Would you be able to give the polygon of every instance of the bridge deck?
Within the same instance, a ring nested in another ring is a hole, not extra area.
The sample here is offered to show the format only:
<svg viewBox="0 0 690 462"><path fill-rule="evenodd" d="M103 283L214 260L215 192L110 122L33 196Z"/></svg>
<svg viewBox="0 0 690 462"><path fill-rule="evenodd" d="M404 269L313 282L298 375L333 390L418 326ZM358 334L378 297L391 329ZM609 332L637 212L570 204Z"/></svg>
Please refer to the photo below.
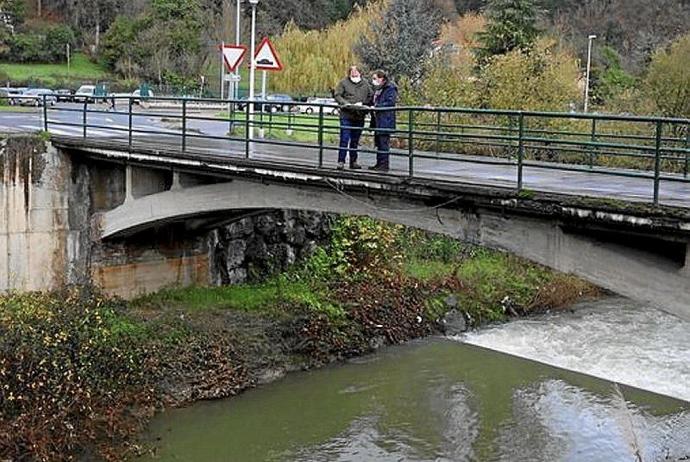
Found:
<svg viewBox="0 0 690 462"><path fill-rule="evenodd" d="M523 188L535 191L576 196L611 199L634 202L649 202L653 191L653 179L621 175L640 173L630 170L597 168L595 172L585 169L573 169L574 165L535 162L525 165L523 175ZM448 154L422 153L414 153L426 156L414 158L414 176L418 178L475 185L509 188L516 188L517 165L505 165L505 159L500 159L452 154L452 160L444 160ZM318 145L311 148L269 145L258 141L252 144L251 160L265 162L278 171L283 166L295 166L318 169ZM197 153L220 160L245 159L245 142L238 141L200 138L190 138L187 142L186 155ZM660 188L660 203L673 207L690 208L690 182L662 180ZM178 136L137 136L131 147L152 149L173 157L182 153ZM377 174L403 178L409 176L409 162L407 154L398 151L391 159L391 171ZM89 145L102 144L103 148L129 149L127 137L89 138ZM336 174L336 147L330 146L325 150L323 168ZM365 166L373 164L374 154L360 154L360 162ZM77 145L84 140L77 136L60 136L59 139ZM682 180L682 175L664 175L675 180ZM362 170L354 173L372 173Z"/></svg>

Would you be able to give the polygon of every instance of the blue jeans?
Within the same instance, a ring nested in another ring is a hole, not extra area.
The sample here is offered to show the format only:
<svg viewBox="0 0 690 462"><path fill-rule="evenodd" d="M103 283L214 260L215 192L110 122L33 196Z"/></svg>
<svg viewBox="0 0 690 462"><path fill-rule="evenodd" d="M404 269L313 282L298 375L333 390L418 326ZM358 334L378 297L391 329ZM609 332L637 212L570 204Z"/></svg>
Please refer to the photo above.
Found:
<svg viewBox="0 0 690 462"><path fill-rule="evenodd" d="M376 148L377 152L376 161L376 166L389 167L390 147L390 143L391 135L388 133L377 133L374 137L374 141Z"/></svg>
<svg viewBox="0 0 690 462"><path fill-rule="evenodd" d="M345 163L349 150L349 159L351 164L356 162L358 157L358 147L364 125L364 119L352 119L345 116L341 116L340 121L340 147L338 157L338 163Z"/></svg>

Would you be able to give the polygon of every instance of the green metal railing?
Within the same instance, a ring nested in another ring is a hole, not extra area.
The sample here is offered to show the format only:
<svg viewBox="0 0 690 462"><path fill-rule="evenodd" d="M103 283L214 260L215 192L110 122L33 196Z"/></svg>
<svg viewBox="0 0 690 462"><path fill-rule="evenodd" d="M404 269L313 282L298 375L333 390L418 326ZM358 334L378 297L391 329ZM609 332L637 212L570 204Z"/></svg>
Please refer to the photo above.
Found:
<svg viewBox="0 0 690 462"><path fill-rule="evenodd" d="M686 119L571 113L532 112L462 108L396 107L373 109L368 113L387 111L396 114L397 128L388 130L364 128L365 138L377 132L391 136L391 158L407 158L406 171L394 169L392 173L413 177L424 177L428 174L418 167L419 160L433 161L437 166L449 163L471 163L515 167L515 188L524 189L525 169L545 169L601 175L603 182L618 177L642 178L650 181L650 201L657 206L660 201L662 182L689 182L688 173L690 162L690 120ZM51 107L43 101L44 130L50 131L51 127L80 128L82 137L89 137L89 130L107 131L117 137L126 135L129 150L152 139L172 139L165 145L188 154L197 151L200 140L235 143L231 151L249 159L263 147L300 148L302 152L314 152L313 167L325 168L327 152L338 152L338 135L342 126L334 105L293 102L254 102L210 99L150 97L144 102L132 97L117 99L126 101L126 112L115 113L88 102L79 105ZM136 122L143 118L157 118L179 122L177 129L150 128ZM228 131L220 135L200 133L191 126L201 123L224 123ZM127 127L104 124L98 113L126 118ZM375 150L363 147L358 152L376 154ZM219 154L227 155L225 147L218 146ZM301 105L312 109L304 115ZM259 130L265 133L263 139L258 136Z"/></svg>

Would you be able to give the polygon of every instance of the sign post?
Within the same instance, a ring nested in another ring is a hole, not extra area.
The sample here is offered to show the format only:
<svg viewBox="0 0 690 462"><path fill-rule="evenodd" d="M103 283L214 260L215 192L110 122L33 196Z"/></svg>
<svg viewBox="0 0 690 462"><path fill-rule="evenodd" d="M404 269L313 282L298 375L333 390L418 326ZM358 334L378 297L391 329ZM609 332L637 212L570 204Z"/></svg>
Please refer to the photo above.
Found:
<svg viewBox="0 0 690 462"><path fill-rule="evenodd" d="M262 70L262 100L266 102L267 94L267 71L281 71L283 66L271 42L267 36L261 42L254 57L255 66L257 70ZM264 130L262 125L259 133L260 137L264 138ZM268 110L271 110L270 105Z"/></svg>
<svg viewBox="0 0 690 462"><path fill-rule="evenodd" d="M220 58L221 62L220 71L220 96L221 100L224 99L225 79L225 61L224 54L225 42L221 42L220 51Z"/></svg>

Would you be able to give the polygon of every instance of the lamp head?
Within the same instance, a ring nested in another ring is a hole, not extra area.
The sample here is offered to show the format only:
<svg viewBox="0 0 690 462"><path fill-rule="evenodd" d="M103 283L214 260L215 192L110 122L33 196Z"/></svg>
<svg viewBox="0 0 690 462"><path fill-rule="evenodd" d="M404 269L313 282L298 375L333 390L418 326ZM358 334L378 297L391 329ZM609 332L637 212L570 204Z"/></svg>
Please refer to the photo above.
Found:
<svg viewBox="0 0 690 462"><path fill-rule="evenodd" d="M592 40L597 38L597 35L591 34L593 35L589 35L589 40ZM255 0L257 1L259 0Z"/></svg>
<svg viewBox="0 0 690 462"><path fill-rule="evenodd" d="M259 0L249 0L249 2L252 6L256 6L259 2Z"/></svg>

